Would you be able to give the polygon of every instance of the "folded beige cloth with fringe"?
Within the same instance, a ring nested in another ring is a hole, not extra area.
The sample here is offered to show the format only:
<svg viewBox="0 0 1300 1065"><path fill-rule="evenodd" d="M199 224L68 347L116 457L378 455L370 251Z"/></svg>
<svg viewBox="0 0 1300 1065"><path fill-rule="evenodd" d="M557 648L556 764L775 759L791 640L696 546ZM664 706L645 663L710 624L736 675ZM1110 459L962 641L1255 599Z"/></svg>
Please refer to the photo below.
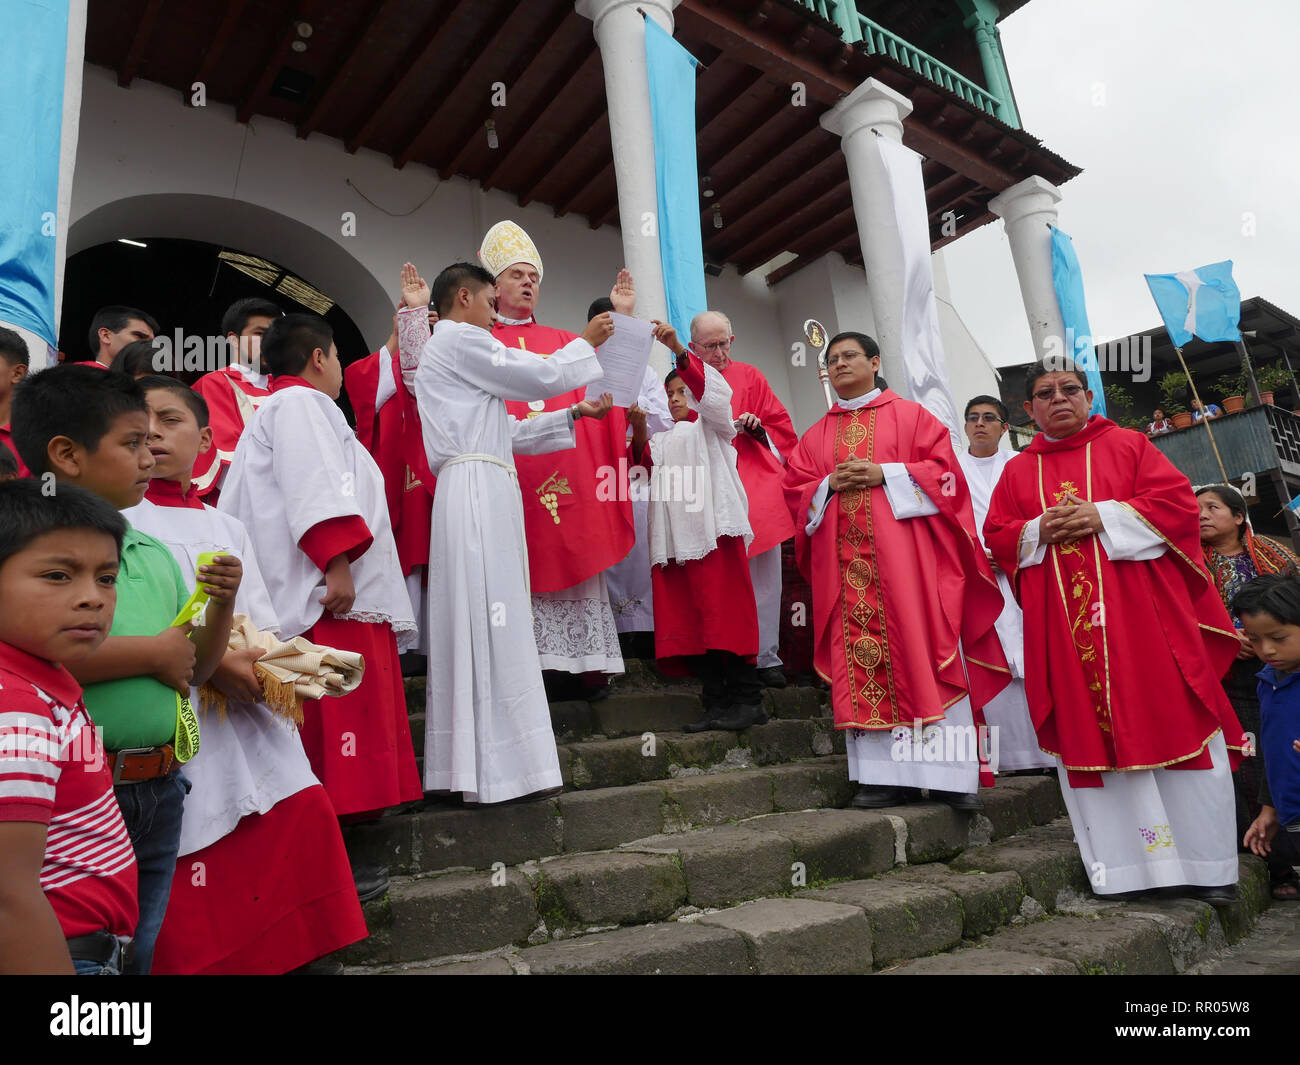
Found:
<svg viewBox="0 0 1300 1065"><path fill-rule="evenodd" d="M252 665L262 684L263 701L278 715L302 724L302 700L347 694L360 686L364 672L364 660L362 654L316 645L300 636L286 642L255 628L246 614L235 614L228 645L232 651L256 648L266 653ZM213 708L223 717L226 710L227 697L208 683L200 689L200 706L205 710Z"/></svg>

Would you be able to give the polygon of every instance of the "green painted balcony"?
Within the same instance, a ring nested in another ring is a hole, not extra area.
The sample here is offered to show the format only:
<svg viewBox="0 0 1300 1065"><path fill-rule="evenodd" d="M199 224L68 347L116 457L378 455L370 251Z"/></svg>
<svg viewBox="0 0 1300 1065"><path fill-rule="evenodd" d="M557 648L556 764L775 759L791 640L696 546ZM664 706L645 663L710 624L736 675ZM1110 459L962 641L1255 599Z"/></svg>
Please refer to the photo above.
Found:
<svg viewBox="0 0 1300 1065"><path fill-rule="evenodd" d="M840 28L842 39L851 44L858 44L869 54L886 56L1011 126L1019 129L1018 113L1008 91L1004 100L999 94L980 86L934 57L881 26L860 12L852 0L797 0L806 8ZM987 56L985 65L994 64L997 69L990 78L1009 85L999 47Z"/></svg>

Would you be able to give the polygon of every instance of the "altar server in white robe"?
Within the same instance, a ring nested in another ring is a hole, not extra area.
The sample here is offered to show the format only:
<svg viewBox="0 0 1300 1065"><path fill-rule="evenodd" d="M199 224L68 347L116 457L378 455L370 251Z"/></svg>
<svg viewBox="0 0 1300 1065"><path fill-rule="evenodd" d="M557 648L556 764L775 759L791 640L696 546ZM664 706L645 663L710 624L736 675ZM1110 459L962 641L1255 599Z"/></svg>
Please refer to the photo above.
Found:
<svg viewBox="0 0 1300 1065"><path fill-rule="evenodd" d="M252 668L258 652L229 651L209 683L225 702L219 706L206 703L195 689L190 696L201 717L201 747L184 769L192 788L186 798L178 862L168 907L154 955L154 972L166 974L281 974L354 942L367 934L340 830L330 799L312 772L294 722L277 715L259 698L260 683ZM201 502L192 475L196 457L213 446L204 398L173 377L142 378L150 410L149 446L157 461L143 502L125 512L132 525L166 544L189 582L194 585L201 553L227 551L239 557L244 568L235 608L261 630L278 635L279 625L245 526Z"/></svg>
<svg viewBox="0 0 1300 1065"><path fill-rule="evenodd" d="M319 316L298 314L277 319L262 341L261 359L272 374L271 391L241 437L222 492L219 509L237 516L248 528L285 640L302 634L312 642L362 654L366 667L360 687L345 696L304 702L301 736L313 768L341 816L370 815L381 809L423 797L409 727L398 653L416 641L416 628L391 529L382 475L335 403L342 386L342 369L329 325Z"/></svg>
<svg viewBox="0 0 1300 1065"><path fill-rule="evenodd" d="M988 748L991 768L995 773L1055 767L1055 759L1040 749L1030 714L1024 686L1024 656L1021 611L1005 574L994 568L1005 606L996 623L996 630L1012 675L1011 683L982 708L990 734ZM973 397L966 405L964 428L970 447L957 456L969 488L977 532L983 545L983 528L993 490L1006 464L1017 455L1013 449L999 447L1001 440L1008 430L1007 410L1000 400L987 394Z"/></svg>
<svg viewBox="0 0 1300 1065"><path fill-rule="evenodd" d="M594 349L613 333L612 319L605 313L590 321L582 336L545 358L504 346L491 335L496 314L493 276L478 265L459 263L445 269L433 284L432 301L440 317L415 366L409 365L406 335L428 321L423 308L398 312L404 377L412 370L427 458L438 480L433 506L429 566L429 635L424 772L426 789L460 792L469 803L497 803L563 785L533 629L521 498L511 453L538 454L574 447L574 419L604 415L613 405L609 395L522 421L507 414L505 400L532 401L574 390L604 376Z"/></svg>

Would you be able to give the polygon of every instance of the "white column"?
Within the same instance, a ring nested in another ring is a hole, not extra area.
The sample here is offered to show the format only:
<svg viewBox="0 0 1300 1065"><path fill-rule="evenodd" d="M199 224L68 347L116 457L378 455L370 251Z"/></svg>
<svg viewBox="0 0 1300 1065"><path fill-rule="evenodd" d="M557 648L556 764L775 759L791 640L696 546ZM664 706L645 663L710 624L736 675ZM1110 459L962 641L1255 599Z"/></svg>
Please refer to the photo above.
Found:
<svg viewBox="0 0 1300 1065"><path fill-rule="evenodd" d="M576 0L576 13L593 20L593 31L602 56L625 262L636 283L638 318L667 319L667 309L660 252L654 146L645 46L645 30L639 6L671 35L674 25L672 10L681 0Z"/></svg>
<svg viewBox="0 0 1300 1065"><path fill-rule="evenodd" d="M868 79L820 117L820 125L841 137L841 148L846 158L854 210L864 261L870 302L882 356L881 369L891 388L903 394L906 388L902 343L904 279L900 238L897 229L889 185L877 143L877 135L902 142L903 121L913 108L908 99L874 79Z"/></svg>
<svg viewBox="0 0 1300 1065"><path fill-rule="evenodd" d="M988 202L990 210L1003 218L1029 324L1036 361L1052 353L1069 353L1073 347L1065 347L1064 326L1053 282L1050 225L1055 225L1058 217L1057 205L1062 197L1058 188L1036 174L1008 188Z"/></svg>

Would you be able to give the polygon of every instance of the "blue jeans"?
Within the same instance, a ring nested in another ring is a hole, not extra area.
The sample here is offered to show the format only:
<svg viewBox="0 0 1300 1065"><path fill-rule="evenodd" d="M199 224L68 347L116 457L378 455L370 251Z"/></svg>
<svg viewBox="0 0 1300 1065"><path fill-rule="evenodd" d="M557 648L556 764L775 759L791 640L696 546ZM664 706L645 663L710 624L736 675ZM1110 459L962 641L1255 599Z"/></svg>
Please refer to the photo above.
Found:
<svg viewBox="0 0 1300 1065"><path fill-rule="evenodd" d="M139 921L134 937L134 957L124 970L126 975L149 975L153 953L168 902L179 850L184 799L190 788L190 783L177 768L163 777L131 784L119 784L114 790L135 853L138 875Z"/></svg>

